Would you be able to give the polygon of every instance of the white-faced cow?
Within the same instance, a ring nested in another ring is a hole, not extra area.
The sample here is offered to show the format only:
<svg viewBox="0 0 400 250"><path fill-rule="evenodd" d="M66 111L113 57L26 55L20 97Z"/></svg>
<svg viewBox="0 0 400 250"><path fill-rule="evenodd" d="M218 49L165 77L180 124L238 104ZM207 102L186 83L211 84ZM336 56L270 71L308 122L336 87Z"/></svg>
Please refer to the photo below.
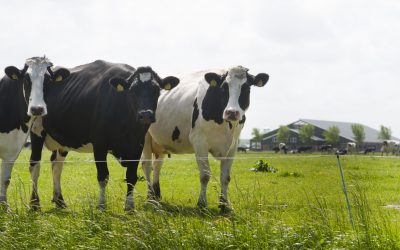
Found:
<svg viewBox="0 0 400 250"><path fill-rule="evenodd" d="M141 67L136 70L129 65L111 63L103 61L95 61L95 62L70 69L71 75L63 82L46 90L45 98L48 105L48 114L39 121L33 124L31 135L32 146L31 164L33 184L33 190L31 200L32 207L40 207L37 186L40 167L41 151L44 143L53 153L51 157L54 186L53 202L59 207L64 207L65 203L61 191L60 179L63 163L69 150L80 152L93 152L97 170L97 178L100 188L99 208L106 208L105 188L108 182L109 174L106 157L109 152L119 159L122 166L126 167L127 195L125 205L126 210L134 209L133 189L137 181L137 166L142 152L145 135L151 123L155 121L157 102L161 89L171 89L179 83L178 79L172 76L162 79L149 67Z"/></svg>
<svg viewBox="0 0 400 250"><path fill-rule="evenodd" d="M3 76L0 81L0 157L3 161L2 162L0 190L0 203L7 204L7 189L11 179L11 174L13 165L21 150L27 138L29 128L35 118L43 116L47 114L47 108L43 98L43 86L48 83L51 77L47 72L52 65L48 58L44 57L34 57L26 60L24 68L20 70L13 66L10 66L5 69L6 76ZM68 74L68 70L60 69L51 76L54 78L64 74Z"/></svg>
<svg viewBox="0 0 400 250"><path fill-rule="evenodd" d="M348 154L350 154L354 153L354 152L356 148L356 143L352 142L348 142L346 145L346 149Z"/></svg>
<svg viewBox="0 0 400 250"><path fill-rule="evenodd" d="M245 122L245 111L249 108L251 86L264 87L269 77L266 73L261 73L255 76L249 74L246 68L239 66L225 70L205 71L179 77L181 81L180 85L172 91L163 93L158 100L159 110L156 116L156 122L151 125L146 137L142 166L147 180L149 197L159 199L161 195L159 180L159 175L165 153L195 153L200 175L201 190L198 200L198 207L207 207L206 190L210 177L210 168L208 160L208 152L221 161L220 167L221 171L220 178L221 187L220 206L222 210L229 209L228 194L227 188L230 181L230 174L234 156L236 151L238 138ZM155 156L153 184L150 176L152 168L152 152Z"/></svg>

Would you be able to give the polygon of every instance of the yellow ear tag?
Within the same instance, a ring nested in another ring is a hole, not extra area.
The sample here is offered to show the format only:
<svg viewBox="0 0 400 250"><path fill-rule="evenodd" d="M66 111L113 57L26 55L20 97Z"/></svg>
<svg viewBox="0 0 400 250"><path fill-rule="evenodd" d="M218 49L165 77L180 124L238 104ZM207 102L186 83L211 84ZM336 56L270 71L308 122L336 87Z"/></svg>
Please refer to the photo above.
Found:
<svg viewBox="0 0 400 250"><path fill-rule="evenodd" d="M14 80L18 80L18 76L16 74L12 74L11 78Z"/></svg>
<svg viewBox="0 0 400 250"><path fill-rule="evenodd" d="M125 90L124 89L123 85L119 84L118 84L116 88L117 92L121 92Z"/></svg>
<svg viewBox="0 0 400 250"><path fill-rule="evenodd" d="M170 90L172 87L170 83L169 83L165 85L164 89L166 90Z"/></svg>
<svg viewBox="0 0 400 250"><path fill-rule="evenodd" d="M60 74L56 79L56 80L54 81L59 82L63 80L63 78Z"/></svg>
<svg viewBox="0 0 400 250"><path fill-rule="evenodd" d="M259 87L262 87L263 85L263 81L261 80L260 79L257 83L258 88Z"/></svg>
<svg viewBox="0 0 400 250"><path fill-rule="evenodd" d="M211 79L210 86L215 87L217 86L217 84L216 80L212 80Z"/></svg>

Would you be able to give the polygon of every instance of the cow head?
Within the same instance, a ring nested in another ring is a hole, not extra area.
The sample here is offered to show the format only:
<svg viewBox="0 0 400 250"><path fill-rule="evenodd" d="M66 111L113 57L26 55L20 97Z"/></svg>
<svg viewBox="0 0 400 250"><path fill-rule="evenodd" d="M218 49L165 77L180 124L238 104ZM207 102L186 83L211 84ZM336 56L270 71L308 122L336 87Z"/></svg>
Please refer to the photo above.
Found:
<svg viewBox="0 0 400 250"><path fill-rule="evenodd" d="M259 87L263 87L267 82L269 78L268 74L262 73L255 76L248 73L248 69L241 66L237 66L229 69L226 73L222 75L215 73L206 73L204 77L207 83L210 85L208 89L205 98L215 107L209 107L209 109L213 109L215 113L218 113L217 122L223 120L231 122L238 122L243 118L245 111L249 108L250 88L253 85ZM204 102L203 100L203 110L204 108ZM221 113L223 117L220 117Z"/></svg>
<svg viewBox="0 0 400 250"><path fill-rule="evenodd" d="M115 87L118 92L127 92L132 96L137 108L137 120L143 124L150 124L155 122L155 114L157 106L158 98L160 95L160 89L170 90L179 84L179 79L175 77L171 76L164 78L159 77L150 67L139 67L134 74L130 76L127 80L120 78L114 78L110 79L110 84Z"/></svg>
<svg viewBox="0 0 400 250"><path fill-rule="evenodd" d="M68 77L69 71L62 68L53 73L50 68L52 64L49 59L45 57L33 57L26 60L24 68L20 70L14 66L10 66L5 69L5 73L10 79L14 80L23 85L22 88L23 96L27 105L27 116L43 116L47 114L47 108L43 96L43 90L44 82L50 79L54 81L60 81L64 78ZM47 74L48 71L50 75Z"/></svg>

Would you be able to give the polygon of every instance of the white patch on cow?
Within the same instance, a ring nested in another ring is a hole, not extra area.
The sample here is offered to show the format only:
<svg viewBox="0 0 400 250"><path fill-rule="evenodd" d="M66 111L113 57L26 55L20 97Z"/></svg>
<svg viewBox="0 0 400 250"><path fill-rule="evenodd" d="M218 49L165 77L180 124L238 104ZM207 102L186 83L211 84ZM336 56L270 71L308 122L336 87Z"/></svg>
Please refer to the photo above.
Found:
<svg viewBox="0 0 400 250"><path fill-rule="evenodd" d="M73 151L83 153L92 153L93 151L93 144L91 143L85 144L78 148L73 148L64 146L59 143L49 135L47 133L45 140L45 144L48 149L52 151L60 149L63 151Z"/></svg>
<svg viewBox="0 0 400 250"><path fill-rule="evenodd" d="M149 81L151 78L151 73L147 72L145 73L140 73L139 75L140 81L145 82Z"/></svg>
<svg viewBox="0 0 400 250"><path fill-rule="evenodd" d="M47 115L47 108L43 96L43 91L44 77L48 67L53 65L46 57L35 57L26 60L26 64L29 67L27 71L29 75L32 84L31 87L31 91L28 106L27 114L32 117L31 107L42 107L44 110L41 115Z"/></svg>

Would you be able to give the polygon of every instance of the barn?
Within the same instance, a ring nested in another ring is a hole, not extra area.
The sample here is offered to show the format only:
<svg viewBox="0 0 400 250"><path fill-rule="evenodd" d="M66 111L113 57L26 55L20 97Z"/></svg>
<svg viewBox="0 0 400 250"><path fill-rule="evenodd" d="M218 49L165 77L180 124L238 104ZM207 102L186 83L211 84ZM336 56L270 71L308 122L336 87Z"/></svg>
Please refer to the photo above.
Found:
<svg viewBox="0 0 400 250"><path fill-rule="evenodd" d="M378 151L382 144L382 140L378 139L379 130L377 130L362 124L354 122L343 122L309 119L300 119L287 125L290 130L290 134L289 139L286 143L290 151L291 150L295 150L304 146L312 146L313 150L317 150L322 145L326 144L324 136L324 132L328 130L330 127L334 126L338 127L340 131L339 136L339 145L335 145L339 148L346 148L346 144L349 142L355 142L353 133L352 132L352 124L359 124L364 127L365 137L363 145L358 145L359 149L370 147L375 147ZM278 128L263 134L262 141L250 140L250 148L253 150L271 150L278 146L279 142L277 138L277 135L279 128ZM311 142L306 145L299 139L299 128L307 124L313 125L315 129L314 134L311 139ZM394 141L399 139L392 137Z"/></svg>

